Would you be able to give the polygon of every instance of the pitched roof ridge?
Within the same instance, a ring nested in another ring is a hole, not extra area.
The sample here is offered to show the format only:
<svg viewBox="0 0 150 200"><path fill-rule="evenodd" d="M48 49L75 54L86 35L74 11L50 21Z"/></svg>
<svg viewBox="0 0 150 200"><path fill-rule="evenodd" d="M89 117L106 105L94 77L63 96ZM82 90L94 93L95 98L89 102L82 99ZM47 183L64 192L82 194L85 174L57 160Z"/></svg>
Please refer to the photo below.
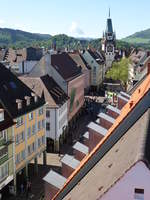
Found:
<svg viewBox="0 0 150 200"><path fill-rule="evenodd" d="M139 140L140 144L139 147L140 145L139 152L138 151L136 159L137 161L140 160L147 160L145 158L145 154L146 144L148 133L148 129L150 118L150 108L149 108L147 113L146 114L148 115L146 119L146 123L145 121L146 125L146 128L145 129L147 130L143 131L147 133L146 134L142 134L140 135L140 139ZM143 127L142 128L143 130Z"/></svg>
<svg viewBox="0 0 150 200"><path fill-rule="evenodd" d="M150 73L147 77L141 84L134 92L131 96L130 100L128 102L122 109L120 114L112 126L111 126L106 135L97 145L90 153L90 154L85 157L80 163L79 167L73 172L67 180L62 189L59 190L54 197L53 200L55 200L58 195L69 183L72 179L79 171L88 161L97 151L101 146L110 136L113 132L118 126L127 116L133 109L142 98L149 90L150 86Z"/></svg>
<svg viewBox="0 0 150 200"><path fill-rule="evenodd" d="M50 92L49 92L42 79L40 77L39 81L40 79L40 84L42 84L44 88L43 87L43 91L46 90L49 95L49 98L51 98L53 102L54 105L52 105L57 107L57 105L55 101ZM45 100L46 102L46 99Z"/></svg>

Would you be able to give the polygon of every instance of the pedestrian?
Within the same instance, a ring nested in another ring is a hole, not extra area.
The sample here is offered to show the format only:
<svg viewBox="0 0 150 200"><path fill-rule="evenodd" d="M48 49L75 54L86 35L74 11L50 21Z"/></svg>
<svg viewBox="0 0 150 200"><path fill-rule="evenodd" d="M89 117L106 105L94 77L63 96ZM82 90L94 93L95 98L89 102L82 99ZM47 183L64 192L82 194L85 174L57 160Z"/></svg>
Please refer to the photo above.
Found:
<svg viewBox="0 0 150 200"><path fill-rule="evenodd" d="M26 197L28 200L29 192L29 181L27 179L26 190Z"/></svg>
<svg viewBox="0 0 150 200"><path fill-rule="evenodd" d="M20 186L21 192L22 195L24 191L24 186L22 182Z"/></svg>
<svg viewBox="0 0 150 200"><path fill-rule="evenodd" d="M31 181L29 181L28 184L29 191L31 194Z"/></svg>

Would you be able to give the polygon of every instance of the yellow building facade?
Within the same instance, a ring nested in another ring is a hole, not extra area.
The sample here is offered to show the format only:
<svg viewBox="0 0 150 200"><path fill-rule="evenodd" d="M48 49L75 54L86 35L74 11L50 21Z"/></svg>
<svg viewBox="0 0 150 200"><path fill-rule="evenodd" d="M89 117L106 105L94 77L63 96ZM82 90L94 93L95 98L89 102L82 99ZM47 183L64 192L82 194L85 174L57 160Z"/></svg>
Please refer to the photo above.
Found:
<svg viewBox="0 0 150 200"><path fill-rule="evenodd" d="M46 147L45 130L45 107L43 106L41 107L15 119L16 123L13 127L14 136L15 140L14 146L15 152L14 151L15 157L15 170L17 174L20 171L25 167L27 167L28 163L33 159L37 158L41 153L45 151Z"/></svg>

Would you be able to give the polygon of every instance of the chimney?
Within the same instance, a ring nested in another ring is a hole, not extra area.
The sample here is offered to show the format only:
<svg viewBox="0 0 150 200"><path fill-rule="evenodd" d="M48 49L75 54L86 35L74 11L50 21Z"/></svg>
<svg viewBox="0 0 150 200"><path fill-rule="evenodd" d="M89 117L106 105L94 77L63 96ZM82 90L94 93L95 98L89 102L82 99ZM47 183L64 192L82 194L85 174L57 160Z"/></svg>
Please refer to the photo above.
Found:
<svg viewBox="0 0 150 200"><path fill-rule="evenodd" d="M38 96L34 93L31 93L31 94L34 98L34 99L35 104L38 100Z"/></svg>
<svg viewBox="0 0 150 200"><path fill-rule="evenodd" d="M22 109L22 100L20 99L16 99L17 106L18 110Z"/></svg>
<svg viewBox="0 0 150 200"><path fill-rule="evenodd" d="M147 57L149 57L150 55L150 51L147 51Z"/></svg>
<svg viewBox="0 0 150 200"><path fill-rule="evenodd" d="M0 122L4 121L4 109L0 109Z"/></svg>
<svg viewBox="0 0 150 200"><path fill-rule="evenodd" d="M31 97L27 96L25 96L26 104L28 107L30 105L31 101L30 102Z"/></svg>

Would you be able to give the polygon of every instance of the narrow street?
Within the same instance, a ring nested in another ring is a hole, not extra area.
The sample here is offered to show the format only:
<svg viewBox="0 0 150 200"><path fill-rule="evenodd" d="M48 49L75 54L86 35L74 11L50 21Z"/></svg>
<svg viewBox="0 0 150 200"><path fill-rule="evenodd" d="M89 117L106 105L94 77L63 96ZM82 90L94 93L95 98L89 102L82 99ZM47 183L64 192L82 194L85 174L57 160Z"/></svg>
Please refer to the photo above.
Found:
<svg viewBox="0 0 150 200"><path fill-rule="evenodd" d="M97 118L97 114L103 109L101 105L104 99L103 97L98 97L88 96L85 101L86 103L86 107L82 115L78 117L76 124L74 124L73 128L69 130L69 133L72 133L72 138L67 138L66 143L63 144L60 150L59 154L55 153L47 153L47 164L45 167L43 164L43 159L42 154L38 159L38 175L35 175L34 170L34 161L30 162L29 169L31 175L32 173L31 180L31 191L27 197L25 192L22 194L19 192L17 196L15 198L14 196L3 198L5 200L25 200L29 199L36 200L42 200L42 196L44 193L44 181L42 180L45 175L52 169L53 169L58 172L61 172L61 164L60 160L66 153L72 155L73 153L72 145L77 141L81 141L81 143L83 139L82 135L87 131L87 126L91 121L95 121ZM20 189L21 188L18 188L18 192Z"/></svg>

